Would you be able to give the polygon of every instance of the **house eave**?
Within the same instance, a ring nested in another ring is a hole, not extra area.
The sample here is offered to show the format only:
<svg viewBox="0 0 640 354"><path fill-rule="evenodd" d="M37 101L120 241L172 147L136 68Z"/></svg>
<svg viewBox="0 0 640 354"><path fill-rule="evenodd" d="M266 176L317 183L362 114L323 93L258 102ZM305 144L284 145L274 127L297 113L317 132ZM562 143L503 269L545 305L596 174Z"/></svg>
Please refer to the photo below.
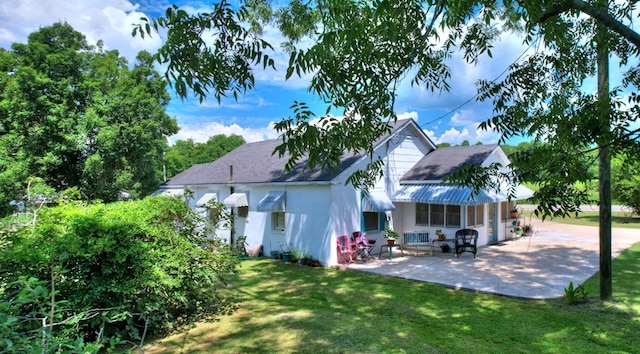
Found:
<svg viewBox="0 0 640 354"><path fill-rule="evenodd" d="M165 185L160 187L159 189L173 189L178 188L201 187L211 186L222 187L256 186L260 187L263 186L273 187L284 186L299 186L322 185L331 185L336 184L332 181L306 181L294 182L291 181L287 182L234 182L220 183L216 182L208 183L180 184Z"/></svg>
<svg viewBox="0 0 640 354"><path fill-rule="evenodd" d="M401 182L400 180L400 185L409 185L409 184L413 185L418 184L441 184L442 182L442 180L402 180Z"/></svg>

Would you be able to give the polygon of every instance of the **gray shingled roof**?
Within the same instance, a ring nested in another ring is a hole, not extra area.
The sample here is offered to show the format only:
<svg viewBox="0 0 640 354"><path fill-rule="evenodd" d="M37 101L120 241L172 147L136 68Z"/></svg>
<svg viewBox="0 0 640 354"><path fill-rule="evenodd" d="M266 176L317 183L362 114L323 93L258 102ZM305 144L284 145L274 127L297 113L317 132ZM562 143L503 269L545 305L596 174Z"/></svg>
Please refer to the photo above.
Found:
<svg viewBox="0 0 640 354"><path fill-rule="evenodd" d="M407 181L434 181L441 180L452 173L457 171L461 168L462 164L466 163L478 166L482 164L498 146L496 143L489 145L481 145L439 148L426 155L413 167L402 176L401 183Z"/></svg>
<svg viewBox="0 0 640 354"><path fill-rule="evenodd" d="M237 148L213 162L195 165L172 178L163 184L164 187L175 185L214 184L224 184L230 182L230 166L233 166L233 182L238 183L302 182L325 181L330 181L344 170L364 156L363 154L351 154L343 157L340 167L334 171L322 171L318 169L310 170L302 170L303 164L299 164L293 171L283 174L288 157L287 153L282 159L276 154L272 154L273 150L283 141L276 139L245 144ZM394 126L401 127L408 123L408 120L399 120ZM379 139L377 143L385 139L386 136Z"/></svg>

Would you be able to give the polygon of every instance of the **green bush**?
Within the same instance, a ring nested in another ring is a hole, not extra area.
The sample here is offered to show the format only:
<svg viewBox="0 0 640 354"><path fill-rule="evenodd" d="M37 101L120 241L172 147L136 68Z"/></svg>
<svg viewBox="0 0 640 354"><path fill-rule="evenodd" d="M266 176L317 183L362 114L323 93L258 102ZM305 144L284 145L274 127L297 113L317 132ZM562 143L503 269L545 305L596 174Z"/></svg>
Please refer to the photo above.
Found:
<svg viewBox="0 0 640 354"><path fill-rule="evenodd" d="M47 280L43 286L55 295L55 300L64 300L64 309L58 309L62 318L89 311L100 315L88 316L77 324L78 337L92 342L98 337L139 339L150 331L157 334L191 322L212 317L230 310L228 302L215 291L224 284L226 276L235 271L237 262L232 249L220 239L207 237L208 229L203 227L203 222L180 198L162 197L150 197L145 200L92 205L66 205L40 210L36 224L11 229L5 228L0 235L0 284L9 284L25 277ZM1 301L6 302L9 292L0 290Z"/></svg>
<svg viewBox="0 0 640 354"><path fill-rule="evenodd" d="M46 282L33 278L21 277L17 281L7 284L2 293L2 300L0 304L0 352L23 353L58 353L62 352L89 353L95 353L103 346L99 343L85 343L83 339L78 337L77 324L81 319L92 315L88 313L75 313L70 317L64 318L64 311L55 310L66 305L63 301L56 301L51 312L51 294L45 286ZM51 323L55 323L56 331L51 330ZM114 341L114 345L119 343Z"/></svg>

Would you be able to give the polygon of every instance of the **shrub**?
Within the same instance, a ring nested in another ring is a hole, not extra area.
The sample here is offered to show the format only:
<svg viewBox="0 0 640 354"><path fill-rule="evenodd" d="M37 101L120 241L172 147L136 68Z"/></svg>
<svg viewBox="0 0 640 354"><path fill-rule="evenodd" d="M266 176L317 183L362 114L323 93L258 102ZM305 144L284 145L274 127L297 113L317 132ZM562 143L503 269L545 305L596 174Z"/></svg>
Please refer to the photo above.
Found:
<svg viewBox="0 0 640 354"><path fill-rule="evenodd" d="M237 260L231 248L220 239L205 236L211 231L202 227L203 221L179 198L159 196L136 201L91 205L66 205L40 210L36 224L2 232L4 248L0 251L0 282L6 285L26 276L48 281L44 285L58 299L64 299L67 314L100 310L100 315L80 322L77 328L80 337L92 342L100 332L106 338L129 338L140 339L148 329L157 333L229 311L229 303L215 291L224 284L226 276L235 271Z"/></svg>

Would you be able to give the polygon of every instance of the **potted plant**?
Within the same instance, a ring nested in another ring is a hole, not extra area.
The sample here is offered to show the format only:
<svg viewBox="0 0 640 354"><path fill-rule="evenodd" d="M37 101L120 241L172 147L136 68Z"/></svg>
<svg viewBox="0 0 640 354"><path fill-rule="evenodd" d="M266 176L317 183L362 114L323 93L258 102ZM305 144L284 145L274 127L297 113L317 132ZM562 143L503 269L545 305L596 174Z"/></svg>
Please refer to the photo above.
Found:
<svg viewBox="0 0 640 354"><path fill-rule="evenodd" d="M306 252L302 252L302 254L300 260L300 264L304 265L308 265L312 260L313 259L311 255L310 254Z"/></svg>
<svg viewBox="0 0 640 354"><path fill-rule="evenodd" d="M443 241L446 240L446 235L442 231L441 229L437 229L435 232L437 236L439 241Z"/></svg>
<svg viewBox="0 0 640 354"><path fill-rule="evenodd" d="M518 216L518 209L514 207L511 211L510 214L511 218L517 218Z"/></svg>
<svg viewBox="0 0 640 354"><path fill-rule="evenodd" d="M387 241L388 245L394 245L395 241L395 239L399 237L399 234L395 231L388 228L386 228L384 234L384 238L388 240Z"/></svg>
<svg viewBox="0 0 640 354"><path fill-rule="evenodd" d="M292 258L292 246L286 243L281 243L281 253L283 262L291 262Z"/></svg>
<svg viewBox="0 0 640 354"><path fill-rule="evenodd" d="M292 249L291 254L291 263L296 263L300 260L302 259L303 252L300 252L302 251L296 249Z"/></svg>

